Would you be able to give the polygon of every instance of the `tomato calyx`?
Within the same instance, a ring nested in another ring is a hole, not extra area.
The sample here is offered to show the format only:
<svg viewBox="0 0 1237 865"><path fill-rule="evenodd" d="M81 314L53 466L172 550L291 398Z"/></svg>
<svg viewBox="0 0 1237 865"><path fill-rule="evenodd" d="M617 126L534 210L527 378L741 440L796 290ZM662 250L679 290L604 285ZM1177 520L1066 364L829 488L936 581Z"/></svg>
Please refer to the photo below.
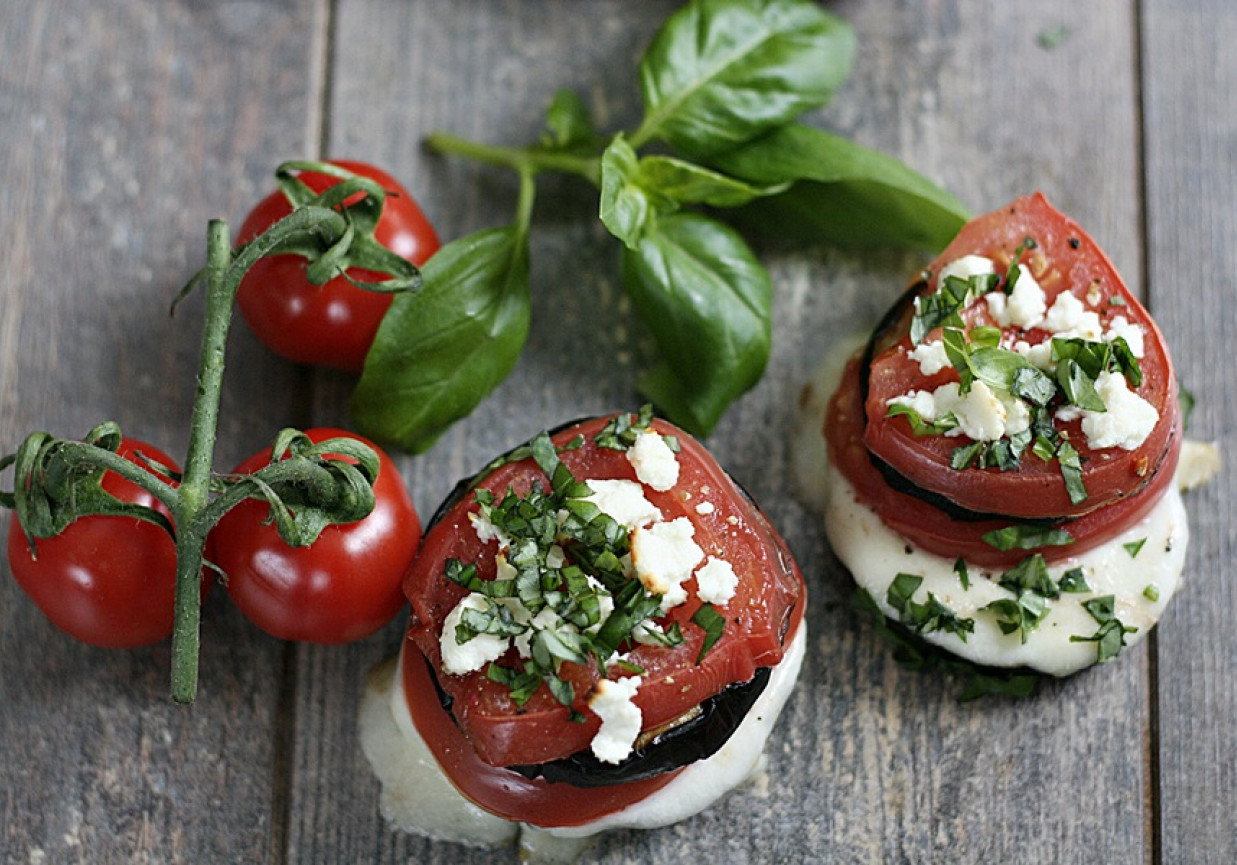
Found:
<svg viewBox="0 0 1237 865"><path fill-rule="evenodd" d="M294 209L313 207L325 208L341 213L348 222L348 230L326 247L311 235L296 236L279 248L277 252L298 254L309 260L304 274L311 284L321 286L338 276L344 276L353 286L366 290L390 293L418 289L421 284L420 272L415 264L382 245L374 236L388 192L375 180L334 163L306 161L288 161L277 167L275 177L280 190ZM298 172L312 172L338 178L339 182L318 193L298 176ZM388 279L377 281L359 280L348 274L350 268L387 274Z"/></svg>
<svg viewBox="0 0 1237 865"><path fill-rule="evenodd" d="M82 515L130 517L156 525L175 539L175 529L166 515L156 508L119 499L103 487L104 473L111 471L149 491L158 499L165 502L174 498L173 484L177 479L170 468L156 461L143 459L146 469L118 454L123 440L119 426L112 421L95 426L81 441L57 439L42 431L29 434L15 453L0 459L0 472L12 464L14 471L14 490L10 493L0 492L0 505L14 510L32 551L37 540L55 537Z"/></svg>

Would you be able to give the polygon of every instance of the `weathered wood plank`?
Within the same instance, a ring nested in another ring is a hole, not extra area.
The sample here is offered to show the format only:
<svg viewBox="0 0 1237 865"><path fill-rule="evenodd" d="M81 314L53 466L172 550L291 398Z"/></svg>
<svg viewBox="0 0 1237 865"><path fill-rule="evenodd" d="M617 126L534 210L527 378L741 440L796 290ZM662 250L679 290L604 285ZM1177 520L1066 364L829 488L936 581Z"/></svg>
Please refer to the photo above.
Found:
<svg viewBox="0 0 1237 865"><path fill-rule="evenodd" d="M317 102L312 46L324 24L322 3L64 2L11 5L0 33L0 126L6 133L0 160L0 234L5 238L0 328L0 440L8 451L31 428L78 436L105 418L116 418L128 432L183 455L193 392L201 304L190 299L171 321L166 312L179 287L204 261L206 220L214 215L237 218L266 183L271 155L308 134L304 108ZM284 649L255 635L218 590L207 606L199 704L188 710L167 701L168 646L135 651L102 651L78 644L49 625L0 566L0 857L6 861L261 861L282 829L270 820L274 734ZM219 450L224 466L269 438L291 408L292 375L243 333L233 343Z"/></svg>
<svg viewBox="0 0 1237 865"><path fill-rule="evenodd" d="M1152 308L1171 345L1182 381L1198 399L1189 430L1190 438L1217 441L1231 464L1237 424L1230 359L1237 333L1232 276L1237 269L1233 242L1237 229L1232 203L1237 196L1237 105L1233 93L1237 64L1229 48L1237 34L1237 9L1225 2L1194 3L1153 0L1143 4L1142 31L1146 141L1148 288ZM1237 860L1237 745L1237 649L1230 614L1237 602L1234 575L1235 480L1230 466L1214 483L1186 497L1193 533L1184 590L1165 619L1158 638L1159 813L1163 862L1231 862Z"/></svg>
<svg viewBox="0 0 1237 865"><path fill-rule="evenodd" d="M814 648L771 753L769 779L676 828L606 837L595 852L598 861L681 861L720 855L725 861L889 861L968 860L1048 861L1099 848L1125 859L1142 859L1149 844L1146 792L1147 654L1141 647L1116 666L1048 687L1033 702L958 708L946 683L899 670L876 637L847 610L848 581L827 551L817 518L786 494L787 440L797 391L830 343L873 321L922 259L818 250L769 256L778 291L775 352L765 381L734 410L711 443L720 458L764 501L812 578ZM818 121L896 155L941 181L980 211L1038 187L1091 228L1135 283L1140 260L1133 21L1124 5L1054 3L995 11L975 1L891 5L842 3L832 7L856 24L863 47L854 79ZM630 71L641 46L673 4L424 2L416 5L357 0L340 4L331 124L333 152L389 163L417 192L446 239L511 218L514 184L498 172L419 153L414 143L436 126L483 140L514 143L535 137L546 99L561 84L579 85L606 129L633 122L639 107ZM539 201L534 253L534 335L514 377L466 423L451 431L428 455L402 463L420 507L429 511L457 477L541 427L577 415L632 403L629 372L597 359L625 348L615 335L594 330L589 353L579 353L574 323L620 314L610 241L593 226L591 198L567 183ZM377 792L354 742L313 742L298 734L289 846L299 862L362 856L435 862L484 861L483 855L396 836L374 819ZM302 652L297 727L318 735L347 735L360 674L394 644L398 630L348 653ZM319 416L336 418L347 381L326 380L318 393ZM1038 46L1036 35L1065 24L1070 31L1055 51ZM347 824L324 829L321 819L334 812Z"/></svg>

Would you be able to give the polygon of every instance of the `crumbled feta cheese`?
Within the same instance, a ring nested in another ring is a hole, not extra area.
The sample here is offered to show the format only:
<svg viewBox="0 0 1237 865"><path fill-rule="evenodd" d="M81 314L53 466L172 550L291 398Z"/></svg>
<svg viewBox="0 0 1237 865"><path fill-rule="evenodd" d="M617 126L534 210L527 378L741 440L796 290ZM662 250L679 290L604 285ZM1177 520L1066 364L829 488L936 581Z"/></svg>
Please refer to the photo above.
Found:
<svg viewBox="0 0 1237 865"><path fill-rule="evenodd" d="M923 343L908 352L909 357L919 363L920 371L924 376L931 376L951 366L943 342L939 340Z"/></svg>
<svg viewBox="0 0 1237 865"><path fill-rule="evenodd" d="M460 623L466 610L486 610L486 598L479 593L471 593L460 600L446 618L439 638L443 670L450 675L461 675L478 670L492 661L496 660L507 651L509 644L508 638L485 634L478 634L463 643L456 642L456 628Z"/></svg>
<svg viewBox="0 0 1237 865"><path fill-rule="evenodd" d="M483 543L488 543L496 540L501 550L511 546L511 539L500 529L479 513L469 513L468 517L479 540Z"/></svg>
<svg viewBox="0 0 1237 865"><path fill-rule="evenodd" d="M1086 309L1082 301L1069 291L1061 291L1044 317L1041 327L1062 338L1080 338L1093 341L1101 339L1102 327L1098 315L1095 311Z"/></svg>
<svg viewBox="0 0 1237 865"><path fill-rule="evenodd" d="M938 419L944 412L938 410L937 402L935 398L935 393L924 390L912 390L904 394L887 400L887 405L903 405L908 407L924 420L930 423ZM958 388L955 383L954 390Z"/></svg>
<svg viewBox="0 0 1237 865"><path fill-rule="evenodd" d="M602 763L619 764L632 753L634 744L641 731L642 714L633 699L643 679L639 675L612 680L604 679L599 681L589 704L590 709L601 719L601 726L590 745L592 752Z"/></svg>
<svg viewBox="0 0 1237 865"><path fill-rule="evenodd" d="M721 606L727 604L734 596L738 578L730 562L711 556L701 568L696 571L697 587L697 595L701 601Z"/></svg>
<svg viewBox="0 0 1237 865"><path fill-rule="evenodd" d="M627 450L626 455L629 462L633 467L639 480L654 490L661 492L669 491L678 482L679 466L676 455L660 434L652 431L644 431L637 436L634 445Z"/></svg>
<svg viewBox="0 0 1237 865"><path fill-rule="evenodd" d="M943 284L948 277L954 277L967 280L973 276L982 275L987 275L995 273L995 267L992 260L978 255L966 255L947 264L941 269L938 284Z"/></svg>
<svg viewBox="0 0 1237 865"><path fill-rule="evenodd" d="M638 527L662 520L662 513L658 508L646 499L641 485L632 481L620 479L592 479L586 482L593 493L587 499L597 505L599 509L630 531Z"/></svg>
<svg viewBox="0 0 1237 865"><path fill-rule="evenodd" d="M697 504L695 507L696 512L700 515L705 516L713 514L716 510L715 506L712 502L704 501Z"/></svg>
<svg viewBox="0 0 1237 865"><path fill-rule="evenodd" d="M976 380L966 394L961 393L958 383L952 382L938 387L932 392L916 391L888 400L887 404L900 404L908 406L927 422L933 422L952 412L959 426L945 432L947 436L965 435L976 441L994 441L1005 435L1020 432L1030 425L1031 418L1029 410L1021 400L1004 393L995 392L982 381Z"/></svg>
<svg viewBox="0 0 1237 865"><path fill-rule="evenodd" d="M1052 348L1051 339L1033 345L1023 340L1018 340L1012 345L1012 350L1027 359L1029 363L1043 371L1050 373L1055 372L1056 364L1052 359Z"/></svg>
<svg viewBox="0 0 1237 865"><path fill-rule="evenodd" d="M688 517L680 517L671 521L656 523L651 526L634 530L631 536L631 555L637 577L649 592L663 595L661 610L665 611L686 601L688 595L682 585L704 558L704 552L693 540L695 529Z"/></svg>
<svg viewBox="0 0 1237 865"><path fill-rule="evenodd" d="M1123 374L1105 371L1096 378L1095 390L1104 403L1107 410L1103 412L1083 411L1082 429L1092 449L1120 447L1131 451L1141 445L1151 433L1159 419L1158 411L1147 401L1129 389Z"/></svg>
<svg viewBox="0 0 1237 865"><path fill-rule="evenodd" d="M1144 355L1144 330L1139 324L1129 322L1125 316L1118 315L1113 318L1108 328L1103 335L1103 339L1108 342L1112 342L1119 337L1124 339L1134 356L1141 359Z"/></svg>
<svg viewBox="0 0 1237 865"><path fill-rule="evenodd" d="M992 291L984 296L991 315L1001 327L1015 326L1025 328L1036 327L1043 318L1046 308L1046 300L1044 292L1029 270L1024 265L1018 265L1019 274L1012 292L1008 296L1000 291Z"/></svg>

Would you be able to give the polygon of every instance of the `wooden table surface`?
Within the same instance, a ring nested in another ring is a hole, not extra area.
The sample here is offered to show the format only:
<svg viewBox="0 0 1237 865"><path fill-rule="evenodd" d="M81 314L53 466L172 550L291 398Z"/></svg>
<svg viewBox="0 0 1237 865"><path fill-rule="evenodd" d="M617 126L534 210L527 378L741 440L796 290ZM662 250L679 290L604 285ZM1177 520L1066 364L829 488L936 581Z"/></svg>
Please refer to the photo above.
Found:
<svg viewBox="0 0 1237 865"><path fill-rule="evenodd" d="M0 58L0 448L10 450L33 428L75 437L106 418L176 454L185 449L202 304L193 300L169 320L168 301L203 262L207 219L239 221L285 158L354 157L385 165L415 192L445 239L511 221L516 187L507 173L425 153L418 142L435 128L502 144L535 139L550 95L562 85L578 88L605 129L632 125L639 113L634 61L676 3L599 0L39 0L5 5ZM1185 586L1156 633L1114 663L1044 687L1032 700L956 704L957 682L905 671L847 606L849 580L830 554L816 516L788 494L788 439L797 389L832 342L871 322L927 256L819 248L761 249L775 283L775 346L766 378L730 412L709 444L781 526L812 584L812 640L801 682L770 745L767 779L672 829L607 836L593 853L602 862L1237 862L1237 607L1231 471L1187 498L1194 532ZM861 45L852 79L812 122L899 157L980 212L1039 188L1099 239L1164 327L1183 381L1198 397L1190 434L1232 454L1237 413L1231 377L1237 262L1237 5L1225 0L1050 0L1022 4L974 0L848 0L827 5L854 25ZM399 645L400 624L345 649L284 644L255 631L218 591L207 601L199 701L188 709L167 700L168 645L133 651L92 650L62 635L37 612L0 564L0 862L508 862L514 859L399 835L385 826L354 724L365 672ZM399 460L419 509L429 513L454 482L497 452L567 418L638 404L630 368L613 360L618 330L603 330L583 357L575 329L622 317L612 242L598 225L590 189L557 180L542 185L533 233L534 330L514 376L424 456ZM345 423L349 376L298 368L271 355L238 323L231 336L216 465L225 468L267 443L280 426Z"/></svg>

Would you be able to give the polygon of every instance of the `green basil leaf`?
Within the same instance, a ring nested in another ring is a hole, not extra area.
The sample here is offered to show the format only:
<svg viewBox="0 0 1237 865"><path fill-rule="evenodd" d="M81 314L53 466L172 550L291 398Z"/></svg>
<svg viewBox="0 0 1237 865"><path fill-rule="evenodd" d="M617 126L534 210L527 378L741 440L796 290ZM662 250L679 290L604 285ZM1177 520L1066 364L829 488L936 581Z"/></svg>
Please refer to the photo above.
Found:
<svg viewBox="0 0 1237 865"><path fill-rule="evenodd" d="M1095 382L1084 370L1081 364L1072 359L1064 359L1059 364L1057 370L1057 381L1068 402L1085 410L1101 412L1106 411L1106 406L1094 387Z"/></svg>
<svg viewBox="0 0 1237 865"><path fill-rule="evenodd" d="M669 156L653 155L640 160L638 174L643 188L655 190L660 197L678 204L700 204L721 208L738 207L760 197L781 193L789 186L785 183L759 187L684 160Z"/></svg>
<svg viewBox="0 0 1237 865"><path fill-rule="evenodd" d="M599 217L608 230L629 248L635 248L649 223L655 209L650 193L642 186L639 175L639 160L635 151L622 135L618 135L607 148L601 158L601 185Z"/></svg>
<svg viewBox="0 0 1237 865"><path fill-rule="evenodd" d="M711 157L710 162L727 173L760 186L794 180L794 185L784 193L755 201L737 212L745 225L772 237L864 247L893 247L939 250L949 243L970 216L969 210L949 193L894 158L813 127L793 123L731 151Z"/></svg>
<svg viewBox="0 0 1237 865"><path fill-rule="evenodd" d="M574 90L564 88L556 92L547 111L546 118L546 132L542 135L540 143L543 148L557 150L568 150L589 145L595 138L595 130L590 114L580 97Z"/></svg>
<svg viewBox="0 0 1237 865"><path fill-rule="evenodd" d="M660 218L655 231L647 232L635 249L624 249L622 264L623 283L640 318L656 341L659 363L640 380L641 391L672 421L699 436L707 436L731 402L757 382L766 364L770 350L772 289L769 276L739 235L727 226L697 214L679 213Z"/></svg>
<svg viewBox="0 0 1237 865"><path fill-rule="evenodd" d="M827 102L849 74L855 51L855 38L850 26L812 3L801 0L692 0L667 20L639 62L639 75L646 116L632 140L641 143L660 138L689 156L700 157L730 149Z"/></svg>
<svg viewBox="0 0 1237 865"><path fill-rule="evenodd" d="M527 242L525 233L514 226L480 231L442 247L423 267L424 288L417 294L398 295L384 317L351 400L351 415L359 430L371 437L413 452L423 452L455 421L465 416L510 373L526 340L530 319Z"/></svg>

